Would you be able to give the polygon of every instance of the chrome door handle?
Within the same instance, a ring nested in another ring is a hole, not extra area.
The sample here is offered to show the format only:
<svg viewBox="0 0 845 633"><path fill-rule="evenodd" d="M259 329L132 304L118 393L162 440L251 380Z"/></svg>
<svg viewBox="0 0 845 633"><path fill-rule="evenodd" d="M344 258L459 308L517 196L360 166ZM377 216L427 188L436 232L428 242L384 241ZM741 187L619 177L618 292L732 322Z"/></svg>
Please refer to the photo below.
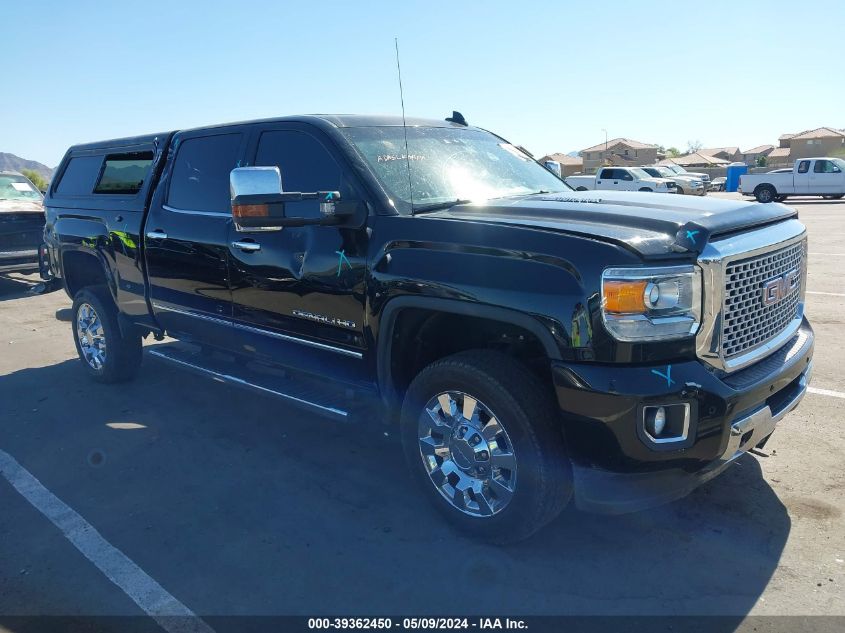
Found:
<svg viewBox="0 0 845 633"><path fill-rule="evenodd" d="M239 241L232 242L232 247L239 249L244 252L251 253L260 251L261 245L257 243L253 242Z"/></svg>
<svg viewBox="0 0 845 633"><path fill-rule="evenodd" d="M162 240L167 239L168 236L167 233L160 230L155 230L153 231L148 231L146 234L147 238L152 239L157 239Z"/></svg>

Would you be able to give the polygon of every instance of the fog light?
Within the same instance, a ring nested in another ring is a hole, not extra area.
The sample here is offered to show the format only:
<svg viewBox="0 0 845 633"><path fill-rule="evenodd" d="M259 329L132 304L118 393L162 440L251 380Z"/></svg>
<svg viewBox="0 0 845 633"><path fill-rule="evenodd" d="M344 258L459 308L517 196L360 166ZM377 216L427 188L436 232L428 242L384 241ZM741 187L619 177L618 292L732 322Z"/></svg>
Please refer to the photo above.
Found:
<svg viewBox="0 0 845 633"><path fill-rule="evenodd" d="M651 433L653 437L659 437L662 433L665 427L666 421L666 413L664 407L659 407L654 414L653 419L651 424L653 433Z"/></svg>
<svg viewBox="0 0 845 633"><path fill-rule="evenodd" d="M643 407L641 425L638 430L643 440L650 444L672 444L686 441L689 436L689 431L691 416L691 407L689 403L656 405Z"/></svg>

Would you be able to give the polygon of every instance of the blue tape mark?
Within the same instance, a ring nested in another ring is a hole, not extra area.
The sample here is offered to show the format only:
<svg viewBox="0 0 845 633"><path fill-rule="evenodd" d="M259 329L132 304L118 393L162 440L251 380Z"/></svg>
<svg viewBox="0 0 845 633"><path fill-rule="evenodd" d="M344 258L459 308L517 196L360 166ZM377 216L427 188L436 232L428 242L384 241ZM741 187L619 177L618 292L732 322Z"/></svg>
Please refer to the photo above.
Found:
<svg viewBox="0 0 845 633"><path fill-rule="evenodd" d="M699 231L698 230L694 231L687 230L686 233L687 238L691 240L694 245L696 242L695 235L699 233Z"/></svg>
<svg viewBox="0 0 845 633"><path fill-rule="evenodd" d="M333 192L328 192L325 198L325 201L331 201L333 198Z"/></svg>
<svg viewBox="0 0 845 633"><path fill-rule="evenodd" d="M339 255L337 274L338 278L340 275L343 263L345 262L351 271L352 267L345 253L345 249L340 251L336 251L334 252Z"/></svg>
<svg viewBox="0 0 845 633"><path fill-rule="evenodd" d="M653 369L652 368L651 373L655 374L661 377L666 379L667 383L667 387L670 387L675 381L671 379L671 365L667 365L666 373L665 374L657 370Z"/></svg>

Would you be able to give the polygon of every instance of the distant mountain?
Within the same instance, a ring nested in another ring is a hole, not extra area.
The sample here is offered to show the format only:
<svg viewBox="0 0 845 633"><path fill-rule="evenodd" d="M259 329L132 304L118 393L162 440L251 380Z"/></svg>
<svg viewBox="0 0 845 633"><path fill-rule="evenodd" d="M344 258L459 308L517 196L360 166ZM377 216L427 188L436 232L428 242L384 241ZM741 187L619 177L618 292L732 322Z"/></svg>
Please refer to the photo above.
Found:
<svg viewBox="0 0 845 633"><path fill-rule="evenodd" d="M13 154L9 153L0 152L0 171L16 171L20 172L23 169L30 169L35 171L49 181L53 174L53 170L45 165L36 161L29 160L21 158Z"/></svg>

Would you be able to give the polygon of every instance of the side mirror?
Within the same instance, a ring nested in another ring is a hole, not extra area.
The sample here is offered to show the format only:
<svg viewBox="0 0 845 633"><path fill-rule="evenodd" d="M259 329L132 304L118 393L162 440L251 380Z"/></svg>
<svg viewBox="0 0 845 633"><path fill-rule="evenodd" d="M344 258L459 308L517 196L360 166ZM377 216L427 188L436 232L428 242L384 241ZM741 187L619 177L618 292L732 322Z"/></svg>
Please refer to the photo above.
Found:
<svg viewBox="0 0 845 633"><path fill-rule="evenodd" d="M366 206L360 201L342 201L339 191L295 192L282 192L281 174L278 167L240 167L232 170L230 174L230 190L233 220L237 231L260 231L279 230L284 227L291 227L315 225L335 225L366 216ZM314 218L298 217L286 214L286 204L315 199L320 203L320 217Z"/></svg>

